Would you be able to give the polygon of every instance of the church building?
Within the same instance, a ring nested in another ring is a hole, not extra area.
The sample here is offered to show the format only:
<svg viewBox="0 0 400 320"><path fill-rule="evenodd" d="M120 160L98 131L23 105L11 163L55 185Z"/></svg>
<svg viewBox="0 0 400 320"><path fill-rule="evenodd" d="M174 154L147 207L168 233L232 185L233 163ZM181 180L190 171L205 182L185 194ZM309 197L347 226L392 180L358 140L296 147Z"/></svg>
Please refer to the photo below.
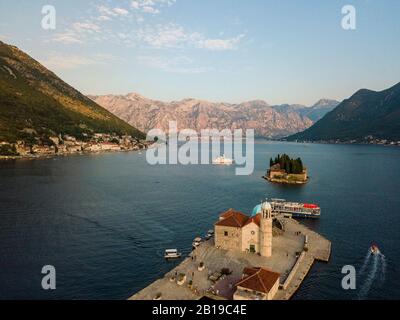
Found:
<svg viewBox="0 0 400 320"><path fill-rule="evenodd" d="M264 202L260 213L250 217L241 212L231 209L221 215L218 222L215 225L215 247L226 250L234 250L243 252L259 254L265 257L272 257L272 227L273 223L272 214L272 208L269 202Z"/></svg>

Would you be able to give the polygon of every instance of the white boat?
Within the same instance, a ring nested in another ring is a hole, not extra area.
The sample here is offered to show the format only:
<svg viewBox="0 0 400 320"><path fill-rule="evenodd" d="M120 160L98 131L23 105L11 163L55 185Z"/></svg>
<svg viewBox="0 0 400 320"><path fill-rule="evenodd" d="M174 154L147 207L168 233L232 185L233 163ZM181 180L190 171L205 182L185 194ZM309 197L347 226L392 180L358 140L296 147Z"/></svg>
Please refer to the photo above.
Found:
<svg viewBox="0 0 400 320"><path fill-rule="evenodd" d="M198 248L196 247L200 246L201 242L202 242L202 238L198 237L196 238L195 238L192 244L193 248Z"/></svg>
<svg viewBox="0 0 400 320"><path fill-rule="evenodd" d="M225 155L218 157L213 161L213 164L220 165L231 165L235 162L233 160L225 157Z"/></svg>
<svg viewBox="0 0 400 320"><path fill-rule="evenodd" d="M315 204L302 203L294 202L289 202L283 199L271 199L270 203L272 208L272 214L281 214L288 215L294 218L320 218L321 214L321 209L319 205Z"/></svg>
<svg viewBox="0 0 400 320"><path fill-rule="evenodd" d="M210 240L214 235L214 230L209 230L205 238L206 240Z"/></svg>
<svg viewBox="0 0 400 320"><path fill-rule="evenodd" d="M177 249L169 249L165 250L165 256L164 254L165 259L169 260L170 259L178 259L182 257L181 253L179 253Z"/></svg>

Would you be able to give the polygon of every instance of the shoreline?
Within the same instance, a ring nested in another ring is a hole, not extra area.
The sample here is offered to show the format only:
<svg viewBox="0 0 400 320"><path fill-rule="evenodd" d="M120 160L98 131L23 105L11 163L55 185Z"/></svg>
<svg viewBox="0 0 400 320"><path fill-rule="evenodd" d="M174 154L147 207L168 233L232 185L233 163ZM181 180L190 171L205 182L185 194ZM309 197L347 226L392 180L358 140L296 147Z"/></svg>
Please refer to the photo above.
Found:
<svg viewBox="0 0 400 320"><path fill-rule="evenodd" d="M110 150L94 151L90 151L72 152L66 153L44 154L34 154L27 156L1 156L0 154L0 161L5 161L28 160L41 160L62 157L75 156L86 155L90 155L114 153L119 153L138 152L145 151L149 149L153 144L149 144L151 145L145 147L145 148L140 149L118 150Z"/></svg>
<svg viewBox="0 0 400 320"><path fill-rule="evenodd" d="M293 143L298 144L310 144L331 145L346 145L367 146L373 146L392 147L400 147L400 143L393 143L395 144L387 143L372 143L352 142L338 142L318 141L297 141L281 140L277 139L279 140L268 140L266 141L275 142Z"/></svg>
<svg viewBox="0 0 400 320"><path fill-rule="evenodd" d="M292 181L285 179L276 179L270 178L266 176L263 176L262 178L269 182L278 184L291 185L304 185L308 183L309 182L309 178L305 181Z"/></svg>

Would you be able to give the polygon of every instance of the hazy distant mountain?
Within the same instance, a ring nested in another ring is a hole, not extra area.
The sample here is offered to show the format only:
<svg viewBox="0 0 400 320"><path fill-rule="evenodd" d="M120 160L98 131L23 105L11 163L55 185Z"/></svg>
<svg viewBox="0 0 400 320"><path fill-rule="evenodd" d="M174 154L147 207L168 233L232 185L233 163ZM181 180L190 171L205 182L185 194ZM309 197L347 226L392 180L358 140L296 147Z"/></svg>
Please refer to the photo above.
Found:
<svg viewBox="0 0 400 320"><path fill-rule="evenodd" d="M295 112L300 113L302 109L307 109L307 106L298 104L284 104L280 105L276 105L272 107L279 112L283 112L286 113L291 112Z"/></svg>
<svg viewBox="0 0 400 320"><path fill-rule="evenodd" d="M345 141L354 140L362 140L368 136L380 139L400 140L400 83L386 90L378 92L365 89L360 90L351 97L343 102L321 120L305 131L291 136L288 140L308 140L312 141L323 140L341 140Z"/></svg>
<svg viewBox="0 0 400 320"><path fill-rule="evenodd" d="M48 138L50 135L69 134L79 137L83 135L97 132L108 133L126 133L142 138L143 133L134 128L97 104L64 82L53 73L16 47L8 45L0 41L0 142L4 141L13 142L17 140L26 140L31 141Z"/></svg>
<svg viewBox="0 0 400 320"><path fill-rule="evenodd" d="M337 107L340 103L339 101L327 99L320 99L316 104L311 107L307 108L301 110L301 114L304 116L308 117L310 119L314 122L316 122L323 118L325 115Z"/></svg>
<svg viewBox="0 0 400 320"><path fill-rule="evenodd" d="M292 106L270 106L264 101L256 100L237 104L217 103L193 99L187 99L180 101L164 102L148 99L135 93L126 95L115 95L89 96L96 102L127 122L145 132L156 127L167 131L169 121L176 120L180 129L187 128L198 130L209 128L224 129L251 128L255 129L256 136L260 137L275 138L283 137L306 129L314 123L309 117L302 114L306 106Z"/></svg>
<svg viewBox="0 0 400 320"><path fill-rule="evenodd" d="M292 105L285 104L272 107L278 111L287 113L288 112L295 112L299 114L304 117L308 118L314 122L316 122L323 118L328 112L332 111L335 107L339 105L339 101L327 99L320 99L317 103L310 107L296 104Z"/></svg>

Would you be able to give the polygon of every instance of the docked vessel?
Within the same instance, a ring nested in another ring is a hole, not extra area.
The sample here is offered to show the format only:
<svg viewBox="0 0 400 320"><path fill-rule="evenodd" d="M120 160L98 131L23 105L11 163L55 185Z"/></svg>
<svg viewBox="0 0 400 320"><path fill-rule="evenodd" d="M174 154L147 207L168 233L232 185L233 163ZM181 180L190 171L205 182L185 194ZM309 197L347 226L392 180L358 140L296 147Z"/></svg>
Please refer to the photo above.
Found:
<svg viewBox="0 0 400 320"><path fill-rule="evenodd" d="M202 243L202 238L200 237L196 237L193 242L192 245L193 249L196 249L199 245L200 247L201 241Z"/></svg>
<svg viewBox="0 0 400 320"><path fill-rule="evenodd" d="M181 253L179 253L177 249L169 249L165 250L165 256L164 254L165 259L169 260L174 259L178 259L182 257Z"/></svg>
<svg viewBox="0 0 400 320"><path fill-rule="evenodd" d="M213 164L220 165L232 165L234 161L231 159L225 157L225 155L218 157L213 161Z"/></svg>
<svg viewBox="0 0 400 320"><path fill-rule="evenodd" d="M272 214L282 214L290 216L296 218L319 218L321 214L321 209L318 205L314 204L308 204L296 202L289 202L283 199L271 199L270 203L272 207Z"/></svg>
<svg viewBox="0 0 400 320"><path fill-rule="evenodd" d="M211 239L214 235L214 230L209 230L206 236L205 235L205 240L207 241Z"/></svg>

